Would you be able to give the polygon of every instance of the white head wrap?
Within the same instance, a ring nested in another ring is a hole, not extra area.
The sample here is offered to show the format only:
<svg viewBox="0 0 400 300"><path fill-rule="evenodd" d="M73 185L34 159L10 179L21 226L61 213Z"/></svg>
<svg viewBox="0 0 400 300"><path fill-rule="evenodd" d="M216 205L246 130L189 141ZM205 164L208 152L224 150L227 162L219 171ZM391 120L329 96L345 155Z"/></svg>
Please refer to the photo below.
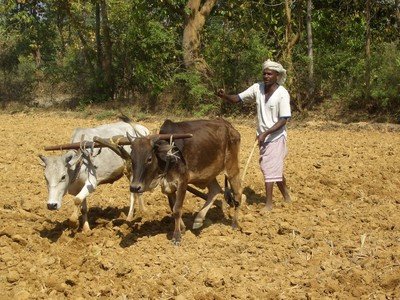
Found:
<svg viewBox="0 0 400 300"><path fill-rule="evenodd" d="M267 68L271 70L273 70L279 73L277 82L279 83L277 84L283 85L286 80L287 74L286 76L286 71L280 63L275 62L268 59L268 60L264 62L262 66L263 68L263 70Z"/></svg>

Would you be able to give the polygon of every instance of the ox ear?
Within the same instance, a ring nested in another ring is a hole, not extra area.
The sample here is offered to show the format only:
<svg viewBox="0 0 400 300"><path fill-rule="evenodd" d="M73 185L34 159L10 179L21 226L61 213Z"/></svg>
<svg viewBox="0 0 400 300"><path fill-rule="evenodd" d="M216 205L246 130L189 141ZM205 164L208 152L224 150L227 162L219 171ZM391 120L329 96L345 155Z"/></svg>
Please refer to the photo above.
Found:
<svg viewBox="0 0 400 300"><path fill-rule="evenodd" d="M155 137L150 139L150 144L152 148L156 150L161 142L159 139L159 137Z"/></svg>
<svg viewBox="0 0 400 300"><path fill-rule="evenodd" d="M40 154L37 156L39 157L41 161L39 162L41 166L46 167L47 162L47 158L44 156Z"/></svg>
<svg viewBox="0 0 400 300"><path fill-rule="evenodd" d="M175 154L171 155L171 149L173 153L176 148L177 150L177 148L173 146L172 147L170 143L164 140L157 140L154 144L153 148L158 159L159 159L165 162L168 160L166 159L171 159L175 160L178 158Z"/></svg>
<svg viewBox="0 0 400 300"><path fill-rule="evenodd" d="M65 154L64 153L63 157L65 164L65 166L73 166L77 161L80 157L80 156L73 152L69 152Z"/></svg>
<svg viewBox="0 0 400 300"><path fill-rule="evenodd" d="M166 141L162 140L158 140L158 138L154 138L150 140L150 142L154 152L159 160L166 162L168 148L167 150L166 147L168 144Z"/></svg>

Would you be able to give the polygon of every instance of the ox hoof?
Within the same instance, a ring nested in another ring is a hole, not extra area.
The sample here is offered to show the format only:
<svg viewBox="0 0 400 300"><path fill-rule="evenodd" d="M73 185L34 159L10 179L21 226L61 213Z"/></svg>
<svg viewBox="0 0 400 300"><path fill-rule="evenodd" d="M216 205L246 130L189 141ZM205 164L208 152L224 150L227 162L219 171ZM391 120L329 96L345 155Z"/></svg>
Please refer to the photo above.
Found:
<svg viewBox="0 0 400 300"><path fill-rule="evenodd" d="M172 244L175 246L180 246L181 245L181 241L179 240L180 241L174 240L172 240Z"/></svg>
<svg viewBox="0 0 400 300"><path fill-rule="evenodd" d="M237 221L232 221L232 224L231 225L234 230L240 230L241 229Z"/></svg>
<svg viewBox="0 0 400 300"><path fill-rule="evenodd" d="M133 216L128 216L126 219L127 222L132 222L133 220Z"/></svg>
<svg viewBox="0 0 400 300"><path fill-rule="evenodd" d="M88 223L85 223L82 228L82 231L85 233L90 233L91 231L90 227Z"/></svg>
<svg viewBox="0 0 400 300"><path fill-rule="evenodd" d="M174 233L173 236L172 241L173 245L178 246L180 246L181 242L181 233Z"/></svg>
<svg viewBox="0 0 400 300"><path fill-rule="evenodd" d="M241 199L242 203L247 203L247 196L244 194L242 194Z"/></svg>
<svg viewBox="0 0 400 300"><path fill-rule="evenodd" d="M195 220L195 221L192 228L194 229L198 229L202 227L203 225L203 221L201 220Z"/></svg>

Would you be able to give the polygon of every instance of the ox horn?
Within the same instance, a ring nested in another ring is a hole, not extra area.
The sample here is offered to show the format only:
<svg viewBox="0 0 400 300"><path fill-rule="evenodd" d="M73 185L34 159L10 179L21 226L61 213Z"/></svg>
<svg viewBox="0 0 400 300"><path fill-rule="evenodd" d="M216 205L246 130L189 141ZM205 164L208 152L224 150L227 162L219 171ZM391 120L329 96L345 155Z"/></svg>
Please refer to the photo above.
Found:
<svg viewBox="0 0 400 300"><path fill-rule="evenodd" d="M118 155L121 157L126 160L130 159L130 154L120 145L126 145L126 138L122 136L115 136L109 139L107 139L101 138L97 136L93 138L93 141L99 144L99 145L103 147L107 147L113 151Z"/></svg>
<svg viewBox="0 0 400 300"><path fill-rule="evenodd" d="M129 142L129 144L131 144L134 138L134 136L133 136L128 132L127 131L126 136Z"/></svg>

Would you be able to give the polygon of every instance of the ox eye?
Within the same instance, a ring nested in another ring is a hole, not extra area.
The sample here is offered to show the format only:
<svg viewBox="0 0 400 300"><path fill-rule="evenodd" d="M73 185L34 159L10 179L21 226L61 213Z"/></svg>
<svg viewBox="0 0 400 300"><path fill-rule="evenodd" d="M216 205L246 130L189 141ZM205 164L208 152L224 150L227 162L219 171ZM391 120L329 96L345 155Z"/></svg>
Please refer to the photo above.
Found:
<svg viewBox="0 0 400 300"><path fill-rule="evenodd" d="M147 164L150 164L152 162L152 158L153 157L149 156L146 161Z"/></svg>
<svg viewBox="0 0 400 300"><path fill-rule="evenodd" d="M66 177L66 175L64 175L62 176L60 181L65 181Z"/></svg>

